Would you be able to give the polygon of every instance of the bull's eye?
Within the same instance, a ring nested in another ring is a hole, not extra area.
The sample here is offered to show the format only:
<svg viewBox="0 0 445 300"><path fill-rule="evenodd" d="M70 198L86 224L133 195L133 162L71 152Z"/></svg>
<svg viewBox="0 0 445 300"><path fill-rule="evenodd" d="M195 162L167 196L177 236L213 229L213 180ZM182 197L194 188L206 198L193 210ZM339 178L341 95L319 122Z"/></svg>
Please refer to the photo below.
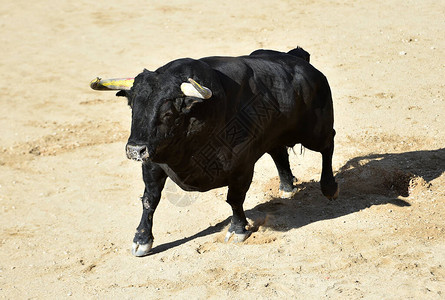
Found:
<svg viewBox="0 0 445 300"><path fill-rule="evenodd" d="M162 122L167 122L172 119L173 115L173 113L169 111L167 112L163 114L162 114L161 118L160 118Z"/></svg>
<svg viewBox="0 0 445 300"><path fill-rule="evenodd" d="M171 117L173 115L172 112L165 112L167 113L163 114L162 118Z"/></svg>

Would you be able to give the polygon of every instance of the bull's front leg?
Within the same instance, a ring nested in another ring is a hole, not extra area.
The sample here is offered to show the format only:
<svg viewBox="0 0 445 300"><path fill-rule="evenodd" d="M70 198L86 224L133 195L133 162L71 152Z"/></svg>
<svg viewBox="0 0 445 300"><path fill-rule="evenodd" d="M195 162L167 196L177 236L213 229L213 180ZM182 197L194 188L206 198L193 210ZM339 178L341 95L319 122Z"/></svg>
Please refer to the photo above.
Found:
<svg viewBox="0 0 445 300"><path fill-rule="evenodd" d="M228 242L234 234L234 242L243 242L250 236L251 232L245 228L248 224L244 211L243 205L246 195L251 183L253 175L253 168L251 171L241 174L231 179L231 182L228 187L227 201L231 206L233 214L232 216L231 223L225 238L225 242Z"/></svg>
<svg viewBox="0 0 445 300"><path fill-rule="evenodd" d="M142 167L143 179L145 184L145 188L142 200L143 211L140 223L137 229L137 231L133 240L132 250L132 254L139 257L147 255L151 249L153 244L153 236L152 232L153 216L161 197L161 193L164 187L167 176L160 166L155 163L149 162L143 162Z"/></svg>

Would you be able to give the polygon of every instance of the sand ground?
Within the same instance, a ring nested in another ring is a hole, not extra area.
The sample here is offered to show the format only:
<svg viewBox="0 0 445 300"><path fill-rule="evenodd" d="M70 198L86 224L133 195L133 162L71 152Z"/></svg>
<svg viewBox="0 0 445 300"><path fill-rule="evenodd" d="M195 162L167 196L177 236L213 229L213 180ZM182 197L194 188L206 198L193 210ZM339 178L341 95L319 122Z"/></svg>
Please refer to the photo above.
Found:
<svg viewBox="0 0 445 300"><path fill-rule="evenodd" d="M0 12L0 298L9 299L163 299L167 298L212 299L288 298L301 299L445 299L445 39L445 2L428 0L322 1L167 1L28 1L2 1ZM126 159L124 149L131 122L130 110L123 99L88 89L89 81L97 76L106 77L136 76L144 67L153 70L175 58L217 55L243 55L261 47L286 51L298 45L310 52L312 64L323 72L331 83L335 108L336 150L334 156L334 169L342 190L340 198L331 202L323 198L318 183L321 170L321 155L307 150L301 153L298 145L290 155L293 172L298 178L299 193L292 199L277 199L278 178L272 160L266 155L257 163L254 178L245 203L247 215L259 228L244 244L224 244L223 240L231 211L225 202L226 188L195 195L183 203L164 195L155 217L155 243L152 255L137 259L130 254L131 241L141 213L139 198L143 190L139 164Z"/></svg>

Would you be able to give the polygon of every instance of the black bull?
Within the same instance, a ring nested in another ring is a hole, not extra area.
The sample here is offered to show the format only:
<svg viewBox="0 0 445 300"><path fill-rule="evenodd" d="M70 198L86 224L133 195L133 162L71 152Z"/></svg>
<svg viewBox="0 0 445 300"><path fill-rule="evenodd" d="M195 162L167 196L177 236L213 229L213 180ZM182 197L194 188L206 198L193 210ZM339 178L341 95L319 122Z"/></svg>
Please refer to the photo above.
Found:
<svg viewBox="0 0 445 300"><path fill-rule="evenodd" d="M152 220L167 177L171 178L178 186L187 191L204 191L228 185L227 202L231 205L233 212L230 227L226 236L226 242L234 235L234 241L244 241L251 233L245 228L248 224L243 209L243 203L251 182L256 161L265 153L270 154L276 164L280 180L280 192L285 198L295 192L293 184L294 177L290 169L287 148L300 143L305 147L322 154L321 191L329 199L337 198L339 189L332 172L332 157L334 149L333 106L330 88L325 76L309 63L309 54L300 47L286 53L267 50L257 50L248 56L236 57L210 57L199 59L181 59L173 61L153 72L145 70L135 78L131 88L123 88L117 95L127 97L132 111L132 127L126 150L128 158L142 161L142 169L145 188L142 199L143 209L142 217L133 241L132 253L137 256L148 255L153 243ZM107 89L122 89L118 86Z"/></svg>

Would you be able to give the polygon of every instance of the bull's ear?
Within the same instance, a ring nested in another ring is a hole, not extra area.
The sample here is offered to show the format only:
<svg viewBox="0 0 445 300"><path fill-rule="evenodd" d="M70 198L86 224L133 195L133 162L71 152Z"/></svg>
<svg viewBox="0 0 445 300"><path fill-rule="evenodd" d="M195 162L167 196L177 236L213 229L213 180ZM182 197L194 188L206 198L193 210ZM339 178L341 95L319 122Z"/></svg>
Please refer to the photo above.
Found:
<svg viewBox="0 0 445 300"><path fill-rule="evenodd" d="M131 95L131 91L129 90L121 90L115 94L117 95L115 96L122 97L126 97L128 102L128 104L131 108L133 104L133 103Z"/></svg>
<svg viewBox="0 0 445 300"><path fill-rule="evenodd" d="M127 92L126 90L121 90L115 94L117 95L115 96L122 97L128 97Z"/></svg>

